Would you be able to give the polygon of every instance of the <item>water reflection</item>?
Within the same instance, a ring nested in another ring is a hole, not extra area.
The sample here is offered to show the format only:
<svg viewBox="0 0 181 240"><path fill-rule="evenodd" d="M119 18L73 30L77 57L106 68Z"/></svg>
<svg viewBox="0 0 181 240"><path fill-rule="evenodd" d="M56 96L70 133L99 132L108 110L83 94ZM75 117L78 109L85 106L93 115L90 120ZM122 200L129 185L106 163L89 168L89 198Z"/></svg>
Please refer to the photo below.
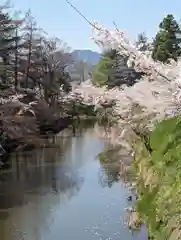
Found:
<svg viewBox="0 0 181 240"><path fill-rule="evenodd" d="M105 147L104 151L98 154L98 158L102 167L101 168L99 172L99 181L103 188L104 187L112 187L112 185L120 180L120 164L118 160L119 159L118 150L120 150L115 147L109 145L111 144L107 144Z"/></svg>
<svg viewBox="0 0 181 240"><path fill-rule="evenodd" d="M120 180L119 177L119 166L116 166L112 168L111 166L106 166L105 168L105 166L101 168L100 169L98 173L99 184L104 188L107 187L111 188L112 187L114 183L118 182Z"/></svg>
<svg viewBox="0 0 181 240"><path fill-rule="evenodd" d="M4 173L0 174L0 209L12 208L23 204L27 204L30 196L26 197L27 193L29 195L37 194L39 196L45 195L49 193L53 195L58 194L63 191L66 196L66 200L75 195L77 191L79 191L84 181L84 177L80 175L77 166L73 164L75 153L74 145L78 148L82 145L81 140L78 146L75 141L67 135L66 137L58 136L56 138L56 145L60 146L56 148L51 148L35 150L30 152L26 152L21 154L14 154L10 160L6 165L6 171L4 168ZM69 153L73 156L71 157Z"/></svg>
<svg viewBox="0 0 181 240"><path fill-rule="evenodd" d="M95 156L104 150L104 142L95 137L93 128L86 129L79 131L72 135L69 129L52 139L46 139L51 143L55 143L54 147L36 150L21 154L13 155L9 162L0 175L0 239L5 240L57 240L61 239L66 240L79 239L94 240L102 238L102 240L109 239L116 240L123 236L123 239L131 240L135 239L129 231L123 225L123 221L125 213L124 209L128 204L126 200L128 193L126 189L121 187L119 183L112 184L116 181L111 179L111 173L114 180L114 171L109 169L108 173L102 162ZM103 186L103 182L108 184Z"/></svg>

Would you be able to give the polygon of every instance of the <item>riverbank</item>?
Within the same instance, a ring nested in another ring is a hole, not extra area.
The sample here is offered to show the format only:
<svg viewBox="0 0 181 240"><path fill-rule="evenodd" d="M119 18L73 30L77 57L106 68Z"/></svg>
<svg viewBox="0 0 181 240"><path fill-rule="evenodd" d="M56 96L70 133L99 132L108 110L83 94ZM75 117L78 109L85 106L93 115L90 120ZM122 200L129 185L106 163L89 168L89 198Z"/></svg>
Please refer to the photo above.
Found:
<svg viewBox="0 0 181 240"><path fill-rule="evenodd" d="M181 119L179 115L163 121L156 125L155 129L147 135L147 138L149 143L150 151L146 147L143 141L138 140L135 155L135 161L134 163L137 175L137 184L139 196L136 206L140 219L146 223L149 231L150 238L155 240L160 239L181 239L180 222L181 222L180 213L180 184L181 180L180 167L180 143Z"/></svg>
<svg viewBox="0 0 181 240"><path fill-rule="evenodd" d="M35 94L18 94L10 89L1 90L0 97L1 95L0 114L0 158L1 162L5 161L6 159L12 151L17 151L31 149L37 147L45 146L41 136L49 134L55 134L59 132L70 125L74 120L73 116L62 110L58 103L53 106L49 106L45 101Z"/></svg>

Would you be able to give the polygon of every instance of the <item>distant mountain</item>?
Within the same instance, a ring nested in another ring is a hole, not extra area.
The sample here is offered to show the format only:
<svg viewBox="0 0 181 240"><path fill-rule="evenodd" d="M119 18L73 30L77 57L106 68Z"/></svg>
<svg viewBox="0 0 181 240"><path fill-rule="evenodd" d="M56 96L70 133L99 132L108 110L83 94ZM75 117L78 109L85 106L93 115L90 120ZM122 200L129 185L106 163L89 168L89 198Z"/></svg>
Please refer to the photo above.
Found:
<svg viewBox="0 0 181 240"><path fill-rule="evenodd" d="M72 55L76 58L80 60L85 61L89 64L92 65L96 65L99 61L101 57L101 54L100 53L89 50L76 50L72 52Z"/></svg>

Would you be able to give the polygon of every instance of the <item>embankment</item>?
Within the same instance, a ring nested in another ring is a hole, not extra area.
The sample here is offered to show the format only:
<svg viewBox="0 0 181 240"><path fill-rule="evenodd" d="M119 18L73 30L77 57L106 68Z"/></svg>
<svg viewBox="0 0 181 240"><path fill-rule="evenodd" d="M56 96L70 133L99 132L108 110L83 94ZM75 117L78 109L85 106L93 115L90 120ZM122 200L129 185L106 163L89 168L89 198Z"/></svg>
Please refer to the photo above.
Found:
<svg viewBox="0 0 181 240"><path fill-rule="evenodd" d="M181 197L180 185L181 181L181 164L180 160L181 152L181 117L172 117L157 124L154 130L146 135L146 139L138 139L135 150L135 158L134 165L136 172L136 177L137 187L139 194L139 199L137 200L136 207L137 211L142 222L145 222L149 231L150 239L158 240L161 239L181 239L181 230L180 232L181 220L180 209L181 205L180 201Z"/></svg>

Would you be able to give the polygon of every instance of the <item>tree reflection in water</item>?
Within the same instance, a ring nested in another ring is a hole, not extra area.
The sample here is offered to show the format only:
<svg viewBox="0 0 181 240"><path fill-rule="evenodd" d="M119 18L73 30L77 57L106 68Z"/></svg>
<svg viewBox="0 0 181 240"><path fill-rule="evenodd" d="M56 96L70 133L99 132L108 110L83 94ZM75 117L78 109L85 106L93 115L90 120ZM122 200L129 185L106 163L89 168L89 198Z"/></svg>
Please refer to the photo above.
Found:
<svg viewBox="0 0 181 240"><path fill-rule="evenodd" d="M70 162L67 166L66 161L68 160L64 158L64 153L71 150L72 141L72 137L63 137L62 135L56 137L53 141L58 147L51 148L37 149L30 152L25 152L20 154L14 154L6 165L4 170L0 175L0 208L5 209L23 205L27 203L29 200L30 195L35 195L40 197L47 194L57 195L63 193L67 200L73 196L77 194L83 184L84 178L81 177L79 172Z"/></svg>
<svg viewBox="0 0 181 240"><path fill-rule="evenodd" d="M110 144L108 144L106 150L98 155L99 160L102 167L100 170L99 175L99 181L102 186L103 187L107 187L105 186L111 187L114 183L119 181L120 179L125 183L129 183L130 181L134 181L134 173L131 167L132 158L131 157L121 146L114 146Z"/></svg>
<svg viewBox="0 0 181 240"><path fill-rule="evenodd" d="M119 175L118 166L117 169L113 170L112 171L110 166L110 169L107 165L105 168L105 166L99 169L101 170L98 173L98 179L99 183L103 188L106 187L107 187L111 188L114 183L119 181Z"/></svg>
<svg viewBox="0 0 181 240"><path fill-rule="evenodd" d="M102 165L98 174L99 182L100 183L102 187L112 187L112 186L115 182L119 181L120 164L119 163L116 156L116 149L110 150L108 149L98 155L99 160L101 165Z"/></svg>

